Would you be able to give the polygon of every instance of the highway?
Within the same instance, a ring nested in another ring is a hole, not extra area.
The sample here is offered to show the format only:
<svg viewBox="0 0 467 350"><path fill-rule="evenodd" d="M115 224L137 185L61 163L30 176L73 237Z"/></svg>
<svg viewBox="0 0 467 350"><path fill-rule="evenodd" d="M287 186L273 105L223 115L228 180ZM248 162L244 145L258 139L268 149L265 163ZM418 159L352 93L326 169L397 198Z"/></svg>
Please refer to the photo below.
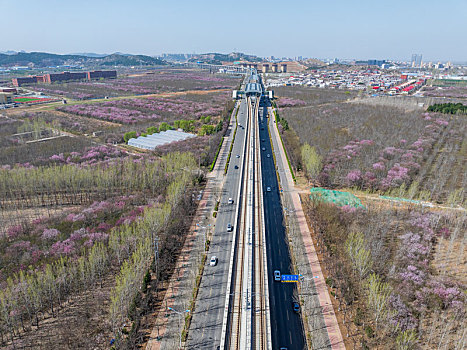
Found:
<svg viewBox="0 0 467 350"><path fill-rule="evenodd" d="M283 211L280 198L279 188L270 140L268 132L267 107L269 101L265 101L264 108L260 108L260 133L261 143L265 150L261 152L263 181L264 204L266 237L267 264L269 273L269 295L272 341L273 349L285 347L289 350L299 350L306 349L306 343L301 316L293 311L292 302L297 299L298 294L295 283L274 282L273 271L278 270L283 274L291 274L291 264L283 218ZM268 187L272 188L270 192L266 191Z"/></svg>
<svg viewBox="0 0 467 350"><path fill-rule="evenodd" d="M238 126L233 146L232 153L222 192L220 196L220 203L207 261L203 274L199 292L187 342L187 349L215 349L219 346L222 333L222 328L230 258L233 235L236 231L238 225L235 221L237 207L242 197L239 197L243 162L245 158L245 144L247 108L246 100L241 100L238 115ZM214 267L209 266L209 258L214 255L218 257L218 264ZM234 231L227 232L227 223L234 225ZM234 198L234 204L228 204L228 198ZM229 130L232 134L235 130Z"/></svg>

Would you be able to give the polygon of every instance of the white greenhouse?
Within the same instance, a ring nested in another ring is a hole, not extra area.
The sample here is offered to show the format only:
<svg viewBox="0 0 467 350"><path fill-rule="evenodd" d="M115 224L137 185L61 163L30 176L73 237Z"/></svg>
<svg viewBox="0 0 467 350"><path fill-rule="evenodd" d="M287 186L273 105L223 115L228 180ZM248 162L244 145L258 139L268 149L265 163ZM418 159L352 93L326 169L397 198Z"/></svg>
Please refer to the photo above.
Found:
<svg viewBox="0 0 467 350"><path fill-rule="evenodd" d="M178 141L180 141L197 136L195 135L179 131L167 130L159 133L155 133L150 135L145 136L141 136L137 138L133 138L128 141L128 145L143 149L152 150L159 146Z"/></svg>

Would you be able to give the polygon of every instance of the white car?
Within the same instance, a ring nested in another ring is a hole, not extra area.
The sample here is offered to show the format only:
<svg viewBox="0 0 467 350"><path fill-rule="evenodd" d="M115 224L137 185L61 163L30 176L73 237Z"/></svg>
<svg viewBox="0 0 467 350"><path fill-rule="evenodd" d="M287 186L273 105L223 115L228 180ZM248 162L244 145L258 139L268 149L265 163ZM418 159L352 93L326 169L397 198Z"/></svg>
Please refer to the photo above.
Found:
<svg viewBox="0 0 467 350"><path fill-rule="evenodd" d="M234 202L232 198L229 198L228 200L228 204L233 204Z"/></svg>
<svg viewBox="0 0 467 350"><path fill-rule="evenodd" d="M270 154L267 154L267 158L270 158Z"/></svg>
<svg viewBox="0 0 467 350"><path fill-rule="evenodd" d="M240 155L238 154L237 153L236 158L240 158Z"/></svg>
<svg viewBox="0 0 467 350"><path fill-rule="evenodd" d="M210 260L210 266L216 266L218 261L218 260L216 256L212 256Z"/></svg>
<svg viewBox="0 0 467 350"><path fill-rule="evenodd" d="M277 281L281 281L281 272L279 270L275 270L274 273L274 280Z"/></svg>
<svg viewBox="0 0 467 350"><path fill-rule="evenodd" d="M271 187L267 187L266 191L269 192L271 191Z"/></svg>
<svg viewBox="0 0 467 350"><path fill-rule="evenodd" d="M231 223L228 223L227 226L227 230L228 232L232 232L233 231L233 227Z"/></svg>

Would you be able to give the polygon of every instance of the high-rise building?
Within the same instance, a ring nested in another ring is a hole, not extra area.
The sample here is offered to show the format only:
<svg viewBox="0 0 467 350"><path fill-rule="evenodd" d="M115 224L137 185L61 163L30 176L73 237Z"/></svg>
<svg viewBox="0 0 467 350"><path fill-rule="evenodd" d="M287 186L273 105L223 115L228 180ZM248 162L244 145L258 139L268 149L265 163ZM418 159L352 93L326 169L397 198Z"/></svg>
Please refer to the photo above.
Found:
<svg viewBox="0 0 467 350"><path fill-rule="evenodd" d="M412 54L411 66L414 67L421 67L422 59L422 54Z"/></svg>

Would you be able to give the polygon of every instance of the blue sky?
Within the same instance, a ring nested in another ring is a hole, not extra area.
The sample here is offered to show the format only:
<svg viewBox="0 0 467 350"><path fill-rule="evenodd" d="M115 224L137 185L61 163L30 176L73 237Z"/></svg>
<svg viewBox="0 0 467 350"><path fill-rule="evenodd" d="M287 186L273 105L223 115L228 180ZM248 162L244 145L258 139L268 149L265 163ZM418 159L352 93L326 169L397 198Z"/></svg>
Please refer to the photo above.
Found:
<svg viewBox="0 0 467 350"><path fill-rule="evenodd" d="M59 53L88 52L109 53L117 51L138 54L228 52L236 51L265 56L294 56L342 58L410 59L411 53L422 53L424 61L439 60L467 61L467 0L407 0L403 1L351 0L248 1L242 0L169 0L126 0L0 0L0 51L12 50L41 51Z"/></svg>

